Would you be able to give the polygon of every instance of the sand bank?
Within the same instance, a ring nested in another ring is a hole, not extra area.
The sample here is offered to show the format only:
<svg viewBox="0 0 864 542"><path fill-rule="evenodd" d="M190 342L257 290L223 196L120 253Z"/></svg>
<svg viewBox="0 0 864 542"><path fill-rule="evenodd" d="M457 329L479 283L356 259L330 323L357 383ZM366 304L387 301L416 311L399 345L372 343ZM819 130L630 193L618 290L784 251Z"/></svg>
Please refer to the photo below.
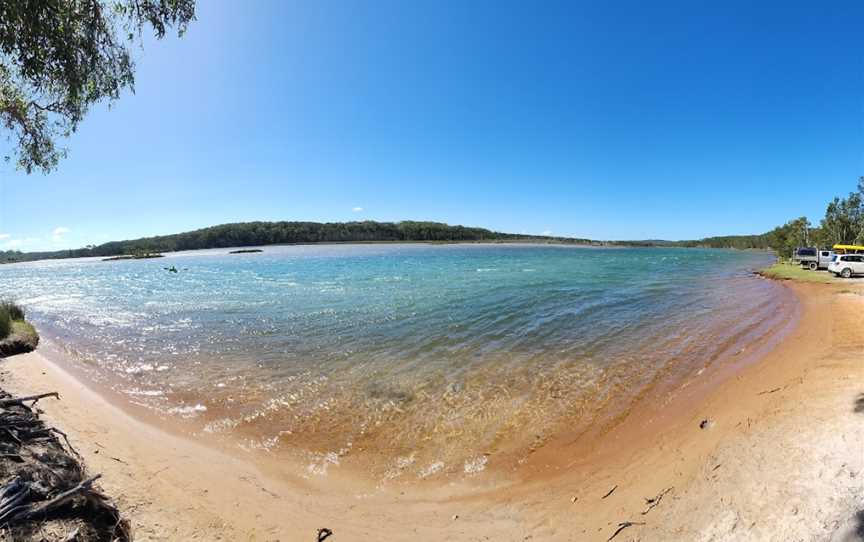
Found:
<svg viewBox="0 0 864 542"><path fill-rule="evenodd" d="M59 390L63 400L40 403L50 421L67 431L92 471L104 473L103 486L129 514L138 540L315 540L318 528L332 528L334 540L608 540L624 522L632 522L614 540L855 540L856 512L864 507L864 399L864 286L791 284L802 308L793 331L757 361L712 369L668 401L647 403L610 431L577 442L565 433L537 450L528 465L514 472L506 485L404 483L374 488L337 474L310 480L274 475L273 468L200 444L130 415L38 352L6 360L4 387L14 395ZM663 494L658 505L650 509L645 500Z"/></svg>

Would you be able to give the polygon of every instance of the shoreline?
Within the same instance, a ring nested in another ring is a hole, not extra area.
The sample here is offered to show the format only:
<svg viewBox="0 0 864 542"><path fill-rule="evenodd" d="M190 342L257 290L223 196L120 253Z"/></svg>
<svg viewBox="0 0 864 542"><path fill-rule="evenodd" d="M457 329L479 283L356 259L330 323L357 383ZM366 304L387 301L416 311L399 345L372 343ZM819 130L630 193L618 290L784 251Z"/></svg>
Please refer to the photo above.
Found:
<svg viewBox="0 0 864 542"><path fill-rule="evenodd" d="M704 511L684 511L724 484L722 480L706 487L700 476L723 454L745 458L753 455L753 442L740 427L773 429L792 423L829 399L804 386L827 350L858 340L854 326L839 334L830 327L838 317L864 310L864 296L840 293L835 286L793 284L801 314L794 328L755 362L730 371L719 385L704 394L694 387L685 409L661 405L655 416L636 418L637 428L622 422L600 440L594 451L571 446L565 435L536 452L545 469L527 471L509 485L469 491L458 483L440 487L402 483L371 494L347 477L331 476L322 480L284 480L272 475L266 468L138 420L38 352L7 359L4 385L15 394L60 390L63 401L40 403L49 418L69 433L93 472L104 472L103 484L124 510L133 515L138 540L199 536L209 540L215 532L232 539L271 540L302 534L311 541L317 528L333 528L335 541L386 538L393 540L478 540L487 535L497 540L520 540L529 535L569 540L606 540L620 521L646 522L625 534L647 540L691 540L706 529L719 529ZM646 500L668 487L674 487L649 515L641 515ZM783 464L782 451L772 441L758 440L759 447ZM717 530L715 539L775 539ZM758 496L731 486L726 488L741 502ZM864 377L864 371L851 361L837 369ZM851 413L855 391L845 390L844 404ZM724 476L733 469L719 467L708 476ZM839 302L839 312L822 310ZM702 419L710 421L705 430L698 427ZM815 391L829 384L820 380ZM753 486L767 481L755 477Z"/></svg>

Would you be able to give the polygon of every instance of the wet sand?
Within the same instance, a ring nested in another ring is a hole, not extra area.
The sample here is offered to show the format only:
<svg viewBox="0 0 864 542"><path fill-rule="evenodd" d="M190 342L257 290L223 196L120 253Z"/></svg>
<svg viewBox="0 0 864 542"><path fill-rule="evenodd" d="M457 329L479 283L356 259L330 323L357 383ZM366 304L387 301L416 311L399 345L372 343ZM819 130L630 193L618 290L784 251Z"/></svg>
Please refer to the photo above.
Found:
<svg viewBox="0 0 864 542"><path fill-rule="evenodd" d="M39 402L47 418L67 432L93 472L104 473L103 485L132 519L137 540L315 540L317 528L333 529L333 540L608 540L623 522L632 522L614 540L853 540L856 511L864 508L864 402L858 399L864 388L864 287L853 280L842 285L791 284L801 310L780 344L749 345L739 361L709 370L666 401L653 394L616 426L579 439L565 432L537 447L527 465L489 480L441 484L414 482L374 487L333 470L325 479L287 477L274 465L257 462L201 444L130 415L38 352L5 361L3 386L14 395L59 390L63 400ZM662 494L659 504L646 513L648 499Z"/></svg>

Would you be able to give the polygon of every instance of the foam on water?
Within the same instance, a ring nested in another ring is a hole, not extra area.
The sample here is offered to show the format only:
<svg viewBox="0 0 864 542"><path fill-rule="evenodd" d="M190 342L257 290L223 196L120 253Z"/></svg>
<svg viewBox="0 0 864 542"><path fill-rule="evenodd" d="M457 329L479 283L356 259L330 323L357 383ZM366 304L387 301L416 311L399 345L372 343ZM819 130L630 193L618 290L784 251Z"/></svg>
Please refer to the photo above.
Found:
<svg viewBox="0 0 864 542"><path fill-rule="evenodd" d="M566 425L571 432L624 411L642 391L661 382L678 382L771 332L781 316L778 286L748 274L772 259L764 253L690 249L591 249L549 246L456 245L343 245L329 246L266 247L262 254L228 255L226 249L168 255L181 272L166 274L164 260L102 262L86 259L0 266L0 295L20 300L42 332L65 345L91 377L114 387L137 404L182 420L213 438L235 438L245 449L290 454L307 466L304 475L320 476L355 461L384 479L477 475L486 471L500 452L535 448Z"/></svg>

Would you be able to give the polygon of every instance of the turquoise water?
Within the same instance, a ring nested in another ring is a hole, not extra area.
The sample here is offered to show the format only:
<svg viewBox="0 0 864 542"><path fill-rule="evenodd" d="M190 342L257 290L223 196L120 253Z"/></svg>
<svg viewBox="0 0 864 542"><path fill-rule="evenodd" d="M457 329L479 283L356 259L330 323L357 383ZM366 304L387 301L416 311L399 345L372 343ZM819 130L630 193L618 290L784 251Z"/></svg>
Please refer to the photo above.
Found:
<svg viewBox="0 0 864 542"><path fill-rule="evenodd" d="M87 258L0 266L0 294L23 303L40 331L67 350L89 377L113 387L134 403L162 415L185 420L200 436L235 439L243 448L282 452L301 458L311 477L351 462L369 460L383 477L430 477L482 471L491 452L514 449L567 427L586 426L621 410L646 387L689 378L714 361L735 353L748 341L771 333L782 313L780 288L750 273L773 259L766 253L689 249L603 249L551 246L471 245L323 245L267 247L259 254L228 255L226 250L179 253L153 260L103 262ZM175 275L162 269L172 264L180 270Z"/></svg>

